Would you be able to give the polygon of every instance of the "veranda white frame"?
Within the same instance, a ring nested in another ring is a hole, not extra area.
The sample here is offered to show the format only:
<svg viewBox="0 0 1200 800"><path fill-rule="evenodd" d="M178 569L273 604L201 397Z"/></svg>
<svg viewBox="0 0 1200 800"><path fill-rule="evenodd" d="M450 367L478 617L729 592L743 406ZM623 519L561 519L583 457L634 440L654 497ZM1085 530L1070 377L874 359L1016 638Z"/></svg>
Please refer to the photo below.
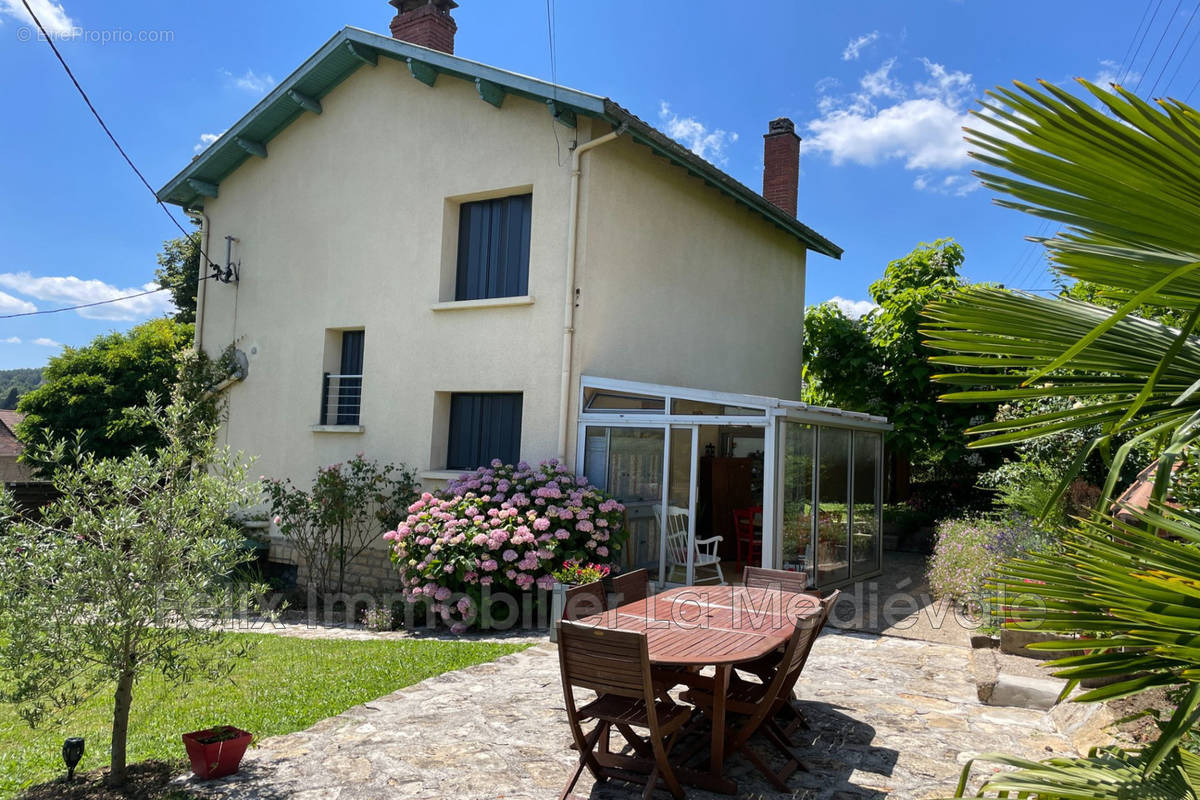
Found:
<svg viewBox="0 0 1200 800"><path fill-rule="evenodd" d="M882 433L892 428L885 418L763 396L713 391L591 376L581 376L577 413L576 470L583 474L587 427L653 428L664 430L661 514L665 514L670 500L671 434L673 429L691 427L691 450L689 507L689 542L694 542L699 460L699 429L700 425L762 428L764 432L762 566L779 567L783 558L777 550L783 510L779 500L782 495L784 473L779 467L781 419L815 426L818 446L821 428L833 427ZM588 388L664 398L664 410L619 410L587 411L584 406ZM677 399L696 401L749 409L762 409L762 415L680 415L672 413L672 401ZM880 530L882 501L883 454L881 445L876 457L876 531ZM876 534L876 570L866 575L854 575L851 563L847 579L828 584L834 586L872 576L882 571L882 536ZM808 560L813 566L811 578L816 581L817 517L815 513ZM659 535L659 583L666 580L666 538ZM849 459L848 506L853 506L854 445L852 436ZM690 546L685 580L690 585L694 579L694 550ZM819 490L819 475L813 474L814 500ZM814 458L813 472L818 472L818 458ZM660 531L665 529L664 520L659 519Z"/></svg>

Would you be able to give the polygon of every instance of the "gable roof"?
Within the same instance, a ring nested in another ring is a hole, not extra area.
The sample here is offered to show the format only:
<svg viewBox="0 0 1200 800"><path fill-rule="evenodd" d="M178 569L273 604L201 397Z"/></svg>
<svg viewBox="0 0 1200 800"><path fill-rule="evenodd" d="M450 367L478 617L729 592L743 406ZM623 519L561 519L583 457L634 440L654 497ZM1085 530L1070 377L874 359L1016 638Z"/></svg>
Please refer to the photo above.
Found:
<svg viewBox="0 0 1200 800"><path fill-rule="evenodd" d="M8 456L12 457L19 456L23 450L23 445L16 436L16 427L23 420L24 415L12 410L0 410L0 457Z"/></svg>
<svg viewBox="0 0 1200 800"><path fill-rule="evenodd" d="M433 87L442 74L475 83L481 99L499 106L508 93L546 104L556 120L573 128L577 115L600 119L615 127L625 126L631 138L743 205L801 241L810 250L840 259L842 249L713 165L698 156L609 99L514 73L361 29L346 26L156 193L159 200L189 208L203 207L205 197L216 197L220 182L251 156L266 157L268 141L306 112L321 113L320 99L362 66L375 64L381 55L406 63L413 77Z"/></svg>

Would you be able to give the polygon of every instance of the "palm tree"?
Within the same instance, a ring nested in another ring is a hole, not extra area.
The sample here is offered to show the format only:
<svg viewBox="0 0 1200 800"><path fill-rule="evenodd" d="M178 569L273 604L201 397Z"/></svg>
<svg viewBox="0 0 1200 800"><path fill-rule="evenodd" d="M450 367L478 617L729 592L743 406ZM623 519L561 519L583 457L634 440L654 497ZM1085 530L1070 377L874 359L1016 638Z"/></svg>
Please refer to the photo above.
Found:
<svg viewBox="0 0 1200 800"><path fill-rule="evenodd" d="M989 755L983 757L1016 768L985 781L979 795L1040 798L1200 798L1200 759L1178 746L1200 714L1200 518L1162 505L1174 460L1200 436L1200 339L1193 336L1200 310L1200 113L1178 101L1158 101L1157 108L1118 86L1108 91L1082 80L1083 98L1048 83L993 91L976 116L987 124L966 135L986 169L976 172L984 185L1008 197L995 202L1062 225L1060 232L1041 241L1058 274L1097 286L1115 308L988 287L971 287L927 308L926 344L942 353L933 361L960 369L934 378L955 388L941 398L950 402L1008 402L1035 397L1067 400L1065 409L975 427L976 447L1005 445L1067 430L1093 430L1055 494L1057 499L1093 452L1103 453L1110 469L1097 515L1064 534L1058 551L1005 564L994 584L1004 617L1083 638L1056 647L1087 652L1049 662L1070 684L1086 678L1134 675L1076 697L1085 702L1124 696L1163 686L1177 687L1184 698L1155 745L1140 751L1102 750L1087 757L1034 762ZM1104 514L1129 450L1143 442L1154 443L1159 464L1151 506L1124 523ZM1168 311L1184 321L1178 328L1138 315ZM1020 603L1021 593L1037 595L1038 603ZM958 793L965 792L969 764Z"/></svg>
<svg viewBox="0 0 1200 800"><path fill-rule="evenodd" d="M928 347L947 352L934 363L970 369L934 378L963 388L941 397L948 402L1006 402L1026 398L1066 398L1074 401L1068 409L978 426L971 432L987 435L973 444L980 448L1018 442L1062 430L1100 427L1058 489L1061 495L1089 455L1124 440L1112 455L1112 469L1101 500L1111 499L1119 468L1132 448L1146 439L1163 441L1156 489L1162 493L1173 460L1200 432L1200 341L1192 337L1200 310L1200 113L1177 101L1160 101L1160 111L1118 86L1111 93L1079 81L1108 114L1060 88L1043 82L1043 91L1018 83L1019 92L997 89L976 115L987 122L988 130L967 130L975 159L1012 175L977 170L984 185L1012 197L995 202L1064 225L1064 231L1041 241L1057 271L1068 278L1090 282L1121 305L1115 309L1062 298L1053 299L990 287L972 287L928 308L924 333ZM1179 310L1185 321L1179 329L1134 314L1147 306Z"/></svg>

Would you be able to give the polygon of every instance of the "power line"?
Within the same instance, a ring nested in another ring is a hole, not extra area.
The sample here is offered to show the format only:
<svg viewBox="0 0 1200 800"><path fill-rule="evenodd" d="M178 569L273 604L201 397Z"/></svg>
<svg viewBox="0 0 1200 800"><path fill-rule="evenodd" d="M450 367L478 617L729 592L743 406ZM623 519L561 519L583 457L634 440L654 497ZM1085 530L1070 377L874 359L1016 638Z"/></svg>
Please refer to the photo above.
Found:
<svg viewBox="0 0 1200 800"><path fill-rule="evenodd" d="M1187 60L1198 39L1200 39L1200 29L1193 36L1181 59L1177 64L1168 82L1164 88L1164 95L1169 95L1170 89L1179 73L1180 69ZM1200 7L1200 2L1197 6Z"/></svg>
<svg viewBox="0 0 1200 800"><path fill-rule="evenodd" d="M1182 4L1182 0L1177 0L1176 6L1167 19L1162 32L1146 65L1146 72L1139 76L1134 92L1137 93L1140 89L1141 84L1152 65L1158 51L1162 44L1174 18L1175 18Z"/></svg>
<svg viewBox="0 0 1200 800"><path fill-rule="evenodd" d="M1121 77L1118 81L1119 84L1123 84L1129 75L1145 41L1146 36L1149 32L1154 22L1161 7L1163 0L1159 0L1155 6L1154 11L1146 28L1142 33L1133 55L1128 64L1124 69Z"/></svg>
<svg viewBox="0 0 1200 800"><path fill-rule="evenodd" d="M120 302L145 296L168 290L177 287L171 286L160 286L159 288L105 300L52 309L40 310L0 315L0 320L41 315L54 314L105 305ZM218 277L215 275L207 275L199 280L208 280Z"/></svg>
<svg viewBox="0 0 1200 800"><path fill-rule="evenodd" d="M69 66L27 0L22 0L22 4L78 92L104 132L128 165L171 221L180 232L196 246L205 264L212 263L200 244L197 232L187 231L164 202L159 199L156 192L111 131ZM156 289L106 300L47 310L4 315L0 315L0 319L58 313L119 302L181 287L182 285L163 285ZM205 276L202 281L214 276Z"/></svg>
<svg viewBox="0 0 1200 800"><path fill-rule="evenodd" d="M1129 58L1131 52L1135 41L1137 41L1138 35L1146 21L1147 16L1149 13L1153 0L1147 0L1142 16L1130 39L1125 52L1120 61L1118 66L1119 70L1124 71L1126 62Z"/></svg>
<svg viewBox="0 0 1200 800"><path fill-rule="evenodd" d="M558 123L556 116L559 112L557 106L557 72L554 16L552 0L546 0L546 14L549 54L551 73L551 90L552 98L555 104L550 122L556 145L556 155L558 166L563 167L561 148L558 130Z"/></svg>
<svg viewBox="0 0 1200 800"><path fill-rule="evenodd" d="M1185 98L1184 103L1189 103L1192 95L1200 85L1200 78L1199 77L1195 83L1192 86Z"/></svg>
<svg viewBox="0 0 1200 800"><path fill-rule="evenodd" d="M1153 97L1158 84L1174 56L1179 46L1190 27L1196 15L1197 11L1200 11L1200 0L1198 0L1182 31L1181 31L1148 94Z"/></svg>

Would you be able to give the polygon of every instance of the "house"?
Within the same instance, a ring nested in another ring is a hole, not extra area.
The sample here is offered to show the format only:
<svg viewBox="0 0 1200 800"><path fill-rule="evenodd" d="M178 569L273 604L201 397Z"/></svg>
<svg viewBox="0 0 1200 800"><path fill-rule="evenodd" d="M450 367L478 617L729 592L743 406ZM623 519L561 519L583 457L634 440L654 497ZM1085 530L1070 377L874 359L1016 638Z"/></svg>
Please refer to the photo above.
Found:
<svg viewBox="0 0 1200 800"><path fill-rule="evenodd" d="M764 191L757 194L610 100L455 56L452 0L390 0L397 9L389 37L350 27L339 32L158 192L160 199L197 213L211 265L199 287L196 345L215 355L232 343L247 358L246 378L229 389L225 436L231 446L259 457L258 471L307 483L317 468L358 452L418 468L427 487L491 460L562 458L627 503L633 535L628 564L649 566L664 580L701 580L693 556L674 564L662 531L664 508L694 540L720 534L722 559L815 569L817 582L830 585L878 573L882 419L775 399L800 397L805 274L809 253L836 260L843 250L796 219L799 139L789 119L773 120L764 137ZM732 510L757 507L758 525L739 549L732 530Z"/></svg>
<svg viewBox="0 0 1200 800"><path fill-rule="evenodd" d="M5 485L27 483L33 480L32 473L26 465L18 461L25 447L17 437L16 430L25 415L13 410L0 410L0 479Z"/></svg>

